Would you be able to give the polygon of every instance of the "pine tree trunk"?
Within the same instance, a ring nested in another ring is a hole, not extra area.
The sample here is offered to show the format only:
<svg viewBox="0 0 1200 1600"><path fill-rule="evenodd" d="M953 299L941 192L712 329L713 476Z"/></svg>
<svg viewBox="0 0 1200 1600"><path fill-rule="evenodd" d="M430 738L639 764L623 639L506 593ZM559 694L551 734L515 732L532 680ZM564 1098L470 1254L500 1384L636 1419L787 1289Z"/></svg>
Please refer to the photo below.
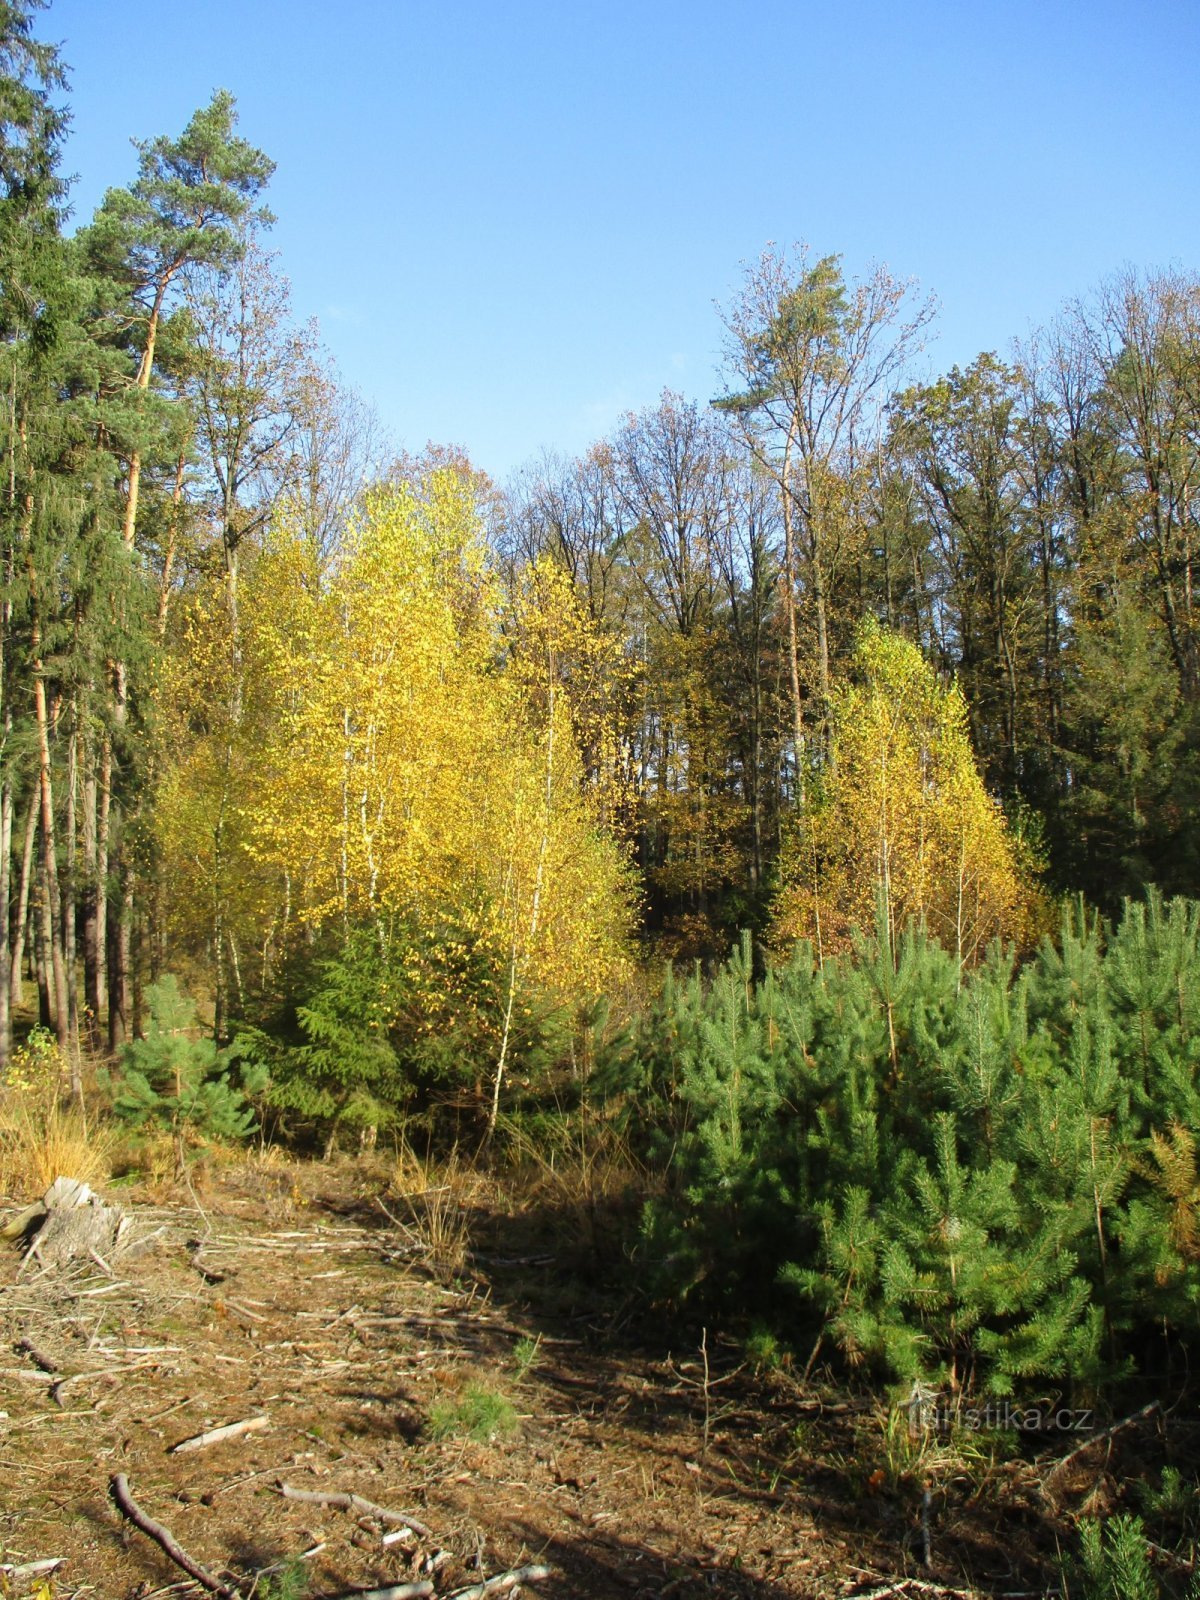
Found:
<svg viewBox="0 0 1200 1600"><path fill-rule="evenodd" d="M136 521L140 490L141 462L140 452L134 451L129 458L126 506L122 530L123 541L128 549L134 548Z"/></svg>
<svg viewBox="0 0 1200 1600"><path fill-rule="evenodd" d="M130 1015L129 974L132 913L132 884L128 863L120 860L121 897L114 916L108 904L106 888L98 894L97 927L105 929L108 976L108 1029L110 1050L117 1050L128 1039ZM101 768L101 801L97 832L97 885L104 886L107 879L110 833L113 765L111 739L105 736ZM159 281L148 325L147 341L135 384L140 391L148 390L153 371L156 340L165 297L174 273L170 271ZM136 528L141 476L141 453L135 450L129 456L129 473L122 537L126 550L132 555L136 544ZM115 727L123 727L127 717L128 695L128 670L125 661L116 661L113 671L113 715Z"/></svg>
<svg viewBox="0 0 1200 1600"><path fill-rule="evenodd" d="M82 1084L79 1039L78 995L76 961L76 915L75 892L76 860L76 800L78 784L78 706L74 700L69 749L64 821L64 870L61 881L60 915L62 931L63 962L66 976L66 997L70 1091L73 1098L82 1102Z"/></svg>
<svg viewBox="0 0 1200 1600"><path fill-rule="evenodd" d="M104 944L102 929L102 895L99 882L98 783L95 767L95 752L85 747L85 767L81 788L81 835L83 859L82 932L86 1040L89 1051L97 1054L101 1048L100 1023L105 1003Z"/></svg>
<svg viewBox="0 0 1200 1600"><path fill-rule="evenodd" d="M5 761L0 779L0 1076L6 1068L11 1046L11 980L13 932L11 924L11 882L12 868L11 851L14 802L12 764ZM2 743L5 750L11 748L13 725L11 698L7 693L9 637L12 608L11 600L6 597L0 605L0 694L3 698ZM6 575L11 581L12 565L11 550L5 563Z"/></svg>
<svg viewBox="0 0 1200 1600"><path fill-rule="evenodd" d="M108 1025L109 1049L116 1053L129 1039L130 1008L129 977L133 895L128 867L123 859L118 862L121 891L119 898L109 903L108 912L109 920L107 948L108 960Z"/></svg>
<svg viewBox="0 0 1200 1600"><path fill-rule="evenodd" d="M108 1033L110 1050L117 1051L128 1040L129 1008L128 979L129 935L124 903L126 893L127 869L123 849L119 848L116 866L121 888L121 898L114 907L106 892L110 854L112 819L113 748L111 735L106 734L102 754L101 787L101 809L98 834L98 869L103 866L103 907L105 915L105 949L108 989ZM113 724L119 729L125 726L128 704L128 679L125 662L117 662L113 673Z"/></svg>
<svg viewBox="0 0 1200 1600"><path fill-rule="evenodd" d="M8 1061L11 1044L11 992L12 932L10 923L12 826L13 820L13 798L10 772L6 767L0 791L0 1075L4 1072Z"/></svg>
<svg viewBox="0 0 1200 1600"><path fill-rule="evenodd" d="M36 914L34 960L39 1000L39 1025L55 1033L57 1025L54 1009L54 993L51 978L51 958L50 897L46 889L44 855L39 851L37 874L37 892L34 910Z"/></svg>
<svg viewBox="0 0 1200 1600"><path fill-rule="evenodd" d="M34 681L35 720L38 740L40 815L45 914L49 939L49 971L53 994L54 1029L60 1049L66 1054L70 1047L68 989L63 943L57 865L48 710L41 649L40 622L35 608L32 624L31 650Z"/></svg>
<svg viewBox="0 0 1200 1600"><path fill-rule="evenodd" d="M110 834L113 767L111 736L107 729L102 737L98 793L95 877L94 881L95 905L97 1029L101 1015L106 1015L108 1008L108 949Z"/></svg>
<svg viewBox="0 0 1200 1600"><path fill-rule="evenodd" d="M131 892L129 902L130 943L127 964L129 976L130 1008L130 1037L141 1039L144 1035L144 997L143 982L146 921L141 912L140 904Z"/></svg>
<svg viewBox="0 0 1200 1600"><path fill-rule="evenodd" d="M136 388L141 391L148 389L153 370L157 333L167 290L173 274L166 274L158 285L148 324L147 341L136 379ZM141 465L141 452L136 450L129 456L129 471L125 512L122 530L122 538L127 550L132 551L135 544L136 523L140 491Z"/></svg>
<svg viewBox="0 0 1200 1600"><path fill-rule="evenodd" d="M36 830L38 794L36 787L31 791L26 818L16 913L12 944L11 965L9 981L10 1005L13 1009L23 1003L23 969L29 919L30 894L33 871L34 845Z"/></svg>

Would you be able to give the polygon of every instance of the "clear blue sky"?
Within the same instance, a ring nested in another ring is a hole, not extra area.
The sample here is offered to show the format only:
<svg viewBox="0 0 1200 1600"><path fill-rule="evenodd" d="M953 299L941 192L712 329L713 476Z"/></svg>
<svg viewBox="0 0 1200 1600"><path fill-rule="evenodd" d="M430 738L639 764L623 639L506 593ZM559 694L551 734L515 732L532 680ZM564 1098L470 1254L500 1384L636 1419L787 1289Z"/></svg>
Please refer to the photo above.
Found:
<svg viewBox="0 0 1200 1600"><path fill-rule="evenodd" d="M725 0L493 0L492 4L394 0L53 0L37 31L60 42L72 73L74 129L67 156L78 217L87 217L105 189L135 175L130 138L177 133L217 86L237 95L243 133L279 164L269 200L279 219L272 234L301 316L316 315L345 377L373 402L400 444L463 443L477 464L500 476L544 447L576 452L669 386L705 399L715 391L722 332L714 306L734 293L742 266L771 240L842 253L851 275L878 259L940 298L939 336L925 360L938 370L998 348L1125 263L1200 268L1200 136L1195 77L1200 48L1198 0L769 0L741 5Z"/></svg>

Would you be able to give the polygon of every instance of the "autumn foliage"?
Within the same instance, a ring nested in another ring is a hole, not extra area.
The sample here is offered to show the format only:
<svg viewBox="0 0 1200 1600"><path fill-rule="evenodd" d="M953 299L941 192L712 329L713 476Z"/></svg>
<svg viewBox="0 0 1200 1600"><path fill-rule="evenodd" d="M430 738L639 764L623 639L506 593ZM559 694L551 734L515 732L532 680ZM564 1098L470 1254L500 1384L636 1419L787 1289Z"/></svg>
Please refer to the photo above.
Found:
<svg viewBox="0 0 1200 1600"><path fill-rule="evenodd" d="M851 678L835 693L828 767L821 773L813 804L796 818L782 865L774 931L780 945L807 937L821 957L850 948L855 930L872 926L881 907L890 934L920 923L964 964L976 963L993 939L1020 939L1029 931L1034 895L1000 806L985 791L971 747L965 702L956 686L944 686L914 644L869 622L860 631Z"/></svg>
<svg viewBox="0 0 1200 1600"><path fill-rule="evenodd" d="M570 696L557 686L556 641L569 633L578 653L581 620L560 591L542 616L532 591L521 600L522 631L539 646L517 663L503 632L511 611L480 537L469 474L438 467L419 479L370 494L334 562L326 564L305 532L283 514L248 579L238 661L217 651L210 659L245 677L239 719L227 713L228 685L195 683L195 651L174 681L192 699L192 735L182 735L164 784L160 843L172 879L188 883L187 904L203 907L223 896L227 939L239 916L269 970L307 940L344 951L355 931L368 930L382 955L378 993L369 1000L375 1026L387 1032L402 1009L421 1033L462 1030L464 1014L475 1013L475 1070L498 1084L516 1032L534 1011L577 1009L618 983L627 957L632 901L627 865L612 837L603 832L583 772ZM223 835L226 849L219 861L211 842Z"/></svg>

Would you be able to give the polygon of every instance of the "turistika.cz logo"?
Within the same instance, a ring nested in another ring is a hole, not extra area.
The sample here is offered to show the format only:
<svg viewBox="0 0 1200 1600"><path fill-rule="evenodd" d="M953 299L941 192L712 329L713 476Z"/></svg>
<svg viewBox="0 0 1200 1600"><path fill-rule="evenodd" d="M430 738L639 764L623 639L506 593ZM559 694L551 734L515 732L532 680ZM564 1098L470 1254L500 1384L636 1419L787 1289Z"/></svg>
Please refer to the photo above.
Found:
<svg viewBox="0 0 1200 1600"><path fill-rule="evenodd" d="M949 1432L954 1428L972 1432L999 1431L1079 1433L1090 1431L1093 1426L1093 1410L1085 1408L1022 1406L1006 1401L996 1401L973 1406L948 1406L940 1401L921 1397L910 1401L907 1407L911 1426L921 1431Z"/></svg>

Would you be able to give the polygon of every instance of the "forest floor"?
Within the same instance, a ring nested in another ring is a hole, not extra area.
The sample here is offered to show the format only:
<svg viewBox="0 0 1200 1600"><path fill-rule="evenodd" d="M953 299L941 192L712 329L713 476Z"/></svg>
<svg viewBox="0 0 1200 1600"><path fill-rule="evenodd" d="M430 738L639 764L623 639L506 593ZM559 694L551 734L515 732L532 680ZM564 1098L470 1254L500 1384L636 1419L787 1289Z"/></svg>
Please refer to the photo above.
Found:
<svg viewBox="0 0 1200 1600"><path fill-rule="evenodd" d="M997 1432L973 1448L912 1439L880 1403L799 1383L785 1368L755 1373L716 1329L672 1351L616 1273L607 1277L603 1216L558 1206L552 1193L464 1177L407 1195L380 1163L295 1164L265 1159L219 1170L188 1190L111 1189L150 1248L115 1262L43 1273L0 1243L0 1564L64 1558L48 1592L120 1600L203 1592L114 1507L111 1480L124 1473L133 1498L189 1555L244 1596L286 1593L280 1575L253 1576L307 1551L308 1594L325 1597L428 1578L442 1596L532 1561L551 1569L529 1592L546 1597L820 1597L1043 1594L1059 1584L1058 1548L1074 1545L1073 1516L1116 1506L1136 1424L1054 1470L1068 1445L1039 1453ZM407 1523L283 1496L281 1484L313 1494L351 1493L413 1519ZM177 1453L172 1447L215 1426L263 1418L236 1438Z"/></svg>

